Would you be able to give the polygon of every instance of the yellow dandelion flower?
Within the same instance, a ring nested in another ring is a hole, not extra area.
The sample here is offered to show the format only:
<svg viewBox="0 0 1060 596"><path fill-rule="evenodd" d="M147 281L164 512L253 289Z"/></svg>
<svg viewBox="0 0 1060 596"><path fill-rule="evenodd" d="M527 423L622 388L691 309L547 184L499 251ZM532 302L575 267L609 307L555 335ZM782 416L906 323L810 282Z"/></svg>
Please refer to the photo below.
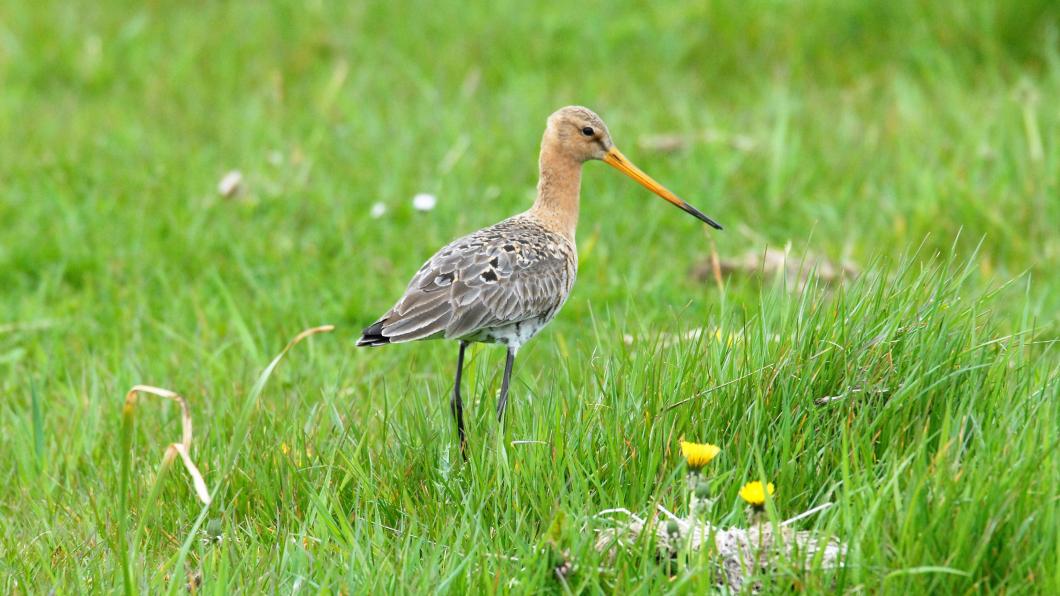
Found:
<svg viewBox="0 0 1060 596"><path fill-rule="evenodd" d="M681 441L680 445L683 457L685 458L688 466L692 470L697 471L711 462L713 458L717 456L721 449L717 446L712 444L703 444Z"/></svg>
<svg viewBox="0 0 1060 596"><path fill-rule="evenodd" d="M760 481L754 481L746 484L739 490L739 496L745 501L755 507L763 507L767 491L771 497L775 491L774 483L767 483L764 487Z"/></svg>

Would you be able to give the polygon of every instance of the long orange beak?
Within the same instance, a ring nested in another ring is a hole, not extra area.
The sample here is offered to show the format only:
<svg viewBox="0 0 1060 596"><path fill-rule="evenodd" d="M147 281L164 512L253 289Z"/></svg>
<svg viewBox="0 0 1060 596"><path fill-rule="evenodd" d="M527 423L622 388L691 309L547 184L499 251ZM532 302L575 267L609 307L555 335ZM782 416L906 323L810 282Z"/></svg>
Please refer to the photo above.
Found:
<svg viewBox="0 0 1060 596"><path fill-rule="evenodd" d="M662 198L714 228L719 230L723 229L721 225L672 193L633 164L617 148L613 147L604 156L603 161L622 172Z"/></svg>

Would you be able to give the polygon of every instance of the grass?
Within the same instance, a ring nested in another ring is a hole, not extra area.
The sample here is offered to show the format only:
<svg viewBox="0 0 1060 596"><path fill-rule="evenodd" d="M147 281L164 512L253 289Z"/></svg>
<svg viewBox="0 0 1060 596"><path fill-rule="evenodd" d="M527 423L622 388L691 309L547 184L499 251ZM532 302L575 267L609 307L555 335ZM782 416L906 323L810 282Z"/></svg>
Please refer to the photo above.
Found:
<svg viewBox="0 0 1060 596"><path fill-rule="evenodd" d="M560 5L541 11L510 1L485 9L392 3L13 4L0 7L0 445L0 590L6 592L181 591L192 574L210 591L694 591L713 581L702 564L668 572L645 542L608 565L592 548L601 509L681 507L679 437L719 443L725 449L714 465L721 524L744 519L735 492L746 479L775 481L779 519L831 500L836 507L799 523L845 539L851 552L842 572L788 569L765 580L771 589L936 593L1060 592L1057 446L1060 312L1060 146L1060 12L1051 2L910 2L826 2ZM445 342L356 351L356 333L392 303L421 262L445 241L524 208L532 200L537 145L546 114L566 103L590 104L608 121L619 146L645 170L728 227L717 235L596 163L585 167L579 281L559 318L519 354L506 424L491 419L504 354L487 346L471 349L464 384L472 454L459 464L447 404L457 350ZM861 264L862 276L843 285L788 288L783 281L734 275L721 287L688 276L714 244L723 257L785 245ZM188 398L196 431L192 454L216 498L204 510L179 466L159 476L161 453L179 437L179 407L144 400L123 434L122 396L138 382L168 388ZM327 322L337 329L296 345L265 383L256 383L271 358L300 330ZM653 153L638 142L651 134L710 132L678 153ZM246 192L238 201L217 197L216 183L231 168L244 172ZM422 190L440 197L435 211L416 213L409 199ZM562 584L552 569L565 550L578 567ZM722 332L686 341L666 340L698 327ZM367 217L377 200L389 207L381 219Z"/></svg>

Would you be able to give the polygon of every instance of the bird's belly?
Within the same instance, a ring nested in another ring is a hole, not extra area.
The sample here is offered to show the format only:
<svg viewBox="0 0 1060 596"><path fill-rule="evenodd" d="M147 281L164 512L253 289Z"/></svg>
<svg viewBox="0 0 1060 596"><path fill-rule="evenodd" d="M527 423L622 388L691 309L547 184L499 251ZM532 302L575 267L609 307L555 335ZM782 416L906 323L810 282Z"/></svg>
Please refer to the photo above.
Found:
<svg viewBox="0 0 1060 596"><path fill-rule="evenodd" d="M517 349L540 331L552 318L538 317L505 325L479 330L473 337L467 338L471 341L494 343L502 343L513 349Z"/></svg>

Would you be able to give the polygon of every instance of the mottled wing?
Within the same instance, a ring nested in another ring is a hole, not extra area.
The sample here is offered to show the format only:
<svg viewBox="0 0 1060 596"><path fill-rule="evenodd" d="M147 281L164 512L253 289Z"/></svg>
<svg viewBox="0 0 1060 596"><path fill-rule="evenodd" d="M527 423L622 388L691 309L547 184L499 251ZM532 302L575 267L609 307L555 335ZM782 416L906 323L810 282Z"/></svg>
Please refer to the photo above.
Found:
<svg viewBox="0 0 1060 596"><path fill-rule="evenodd" d="M574 282L576 262L573 246L563 238L533 223L514 218L450 243L424 264L411 281L405 294L391 310L365 332L358 345L374 345L440 337L453 338L472 337L479 331L536 318L550 319L564 302Z"/></svg>

